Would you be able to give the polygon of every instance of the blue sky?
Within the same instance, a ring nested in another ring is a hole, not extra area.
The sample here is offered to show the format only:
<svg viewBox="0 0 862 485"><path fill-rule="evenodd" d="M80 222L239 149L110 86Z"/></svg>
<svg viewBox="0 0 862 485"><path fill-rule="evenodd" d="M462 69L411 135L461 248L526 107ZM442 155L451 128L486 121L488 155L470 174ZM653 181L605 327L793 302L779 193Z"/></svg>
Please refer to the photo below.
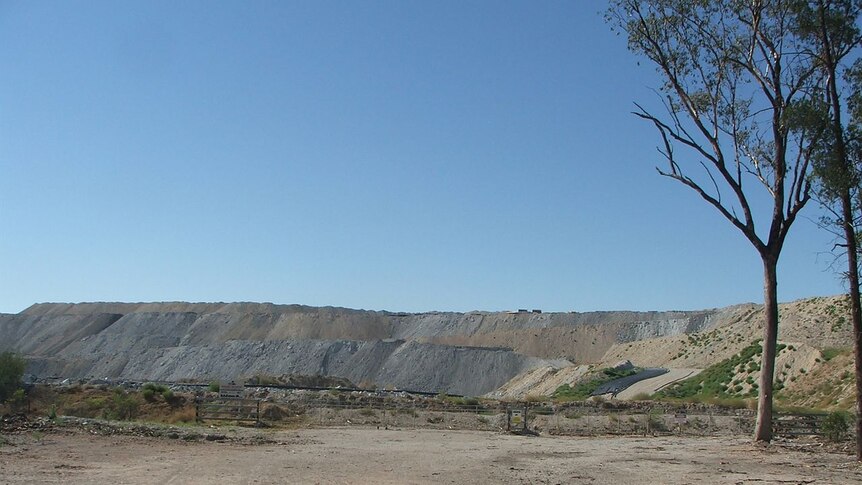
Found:
<svg viewBox="0 0 862 485"><path fill-rule="evenodd" d="M549 311L700 309L763 299L760 259L742 236L691 191L656 174L655 129L631 115L635 100L654 107L659 81L652 68L627 51L625 39L612 33L601 17L602 1L552 2L14 2L0 1L0 294L0 312L18 312L33 303L51 301L265 301L404 311L539 308ZM814 227L819 209L812 202L792 230L780 264L780 300L842 293L841 281L828 269L831 237Z"/></svg>

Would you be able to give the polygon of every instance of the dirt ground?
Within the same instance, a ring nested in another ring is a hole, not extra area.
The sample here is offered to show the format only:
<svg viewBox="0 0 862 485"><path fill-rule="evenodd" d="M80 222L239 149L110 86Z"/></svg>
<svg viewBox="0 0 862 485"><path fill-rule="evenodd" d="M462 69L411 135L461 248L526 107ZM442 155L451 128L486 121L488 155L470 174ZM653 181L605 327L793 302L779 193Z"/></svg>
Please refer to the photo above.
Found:
<svg viewBox="0 0 862 485"><path fill-rule="evenodd" d="M729 484L820 483L825 484L862 483L862 468L847 454L831 452L815 443L780 443L757 447L743 437L527 437L487 431L405 430L352 427L285 430L260 430L236 428L202 429L211 433L218 432L224 441L197 441L122 435L98 436L81 429L29 431L0 436L5 444L0 447L0 483L122 483L127 484L172 483L475 483L696 484L712 483Z"/></svg>

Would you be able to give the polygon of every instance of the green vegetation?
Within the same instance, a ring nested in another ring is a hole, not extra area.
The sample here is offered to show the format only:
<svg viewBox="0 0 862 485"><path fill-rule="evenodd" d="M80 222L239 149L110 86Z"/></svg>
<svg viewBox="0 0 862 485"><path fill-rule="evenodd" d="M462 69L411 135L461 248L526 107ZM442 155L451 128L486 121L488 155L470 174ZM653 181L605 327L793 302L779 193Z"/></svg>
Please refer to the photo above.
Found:
<svg viewBox="0 0 862 485"><path fill-rule="evenodd" d="M640 371L639 367L625 370L618 370L611 368L606 368L600 371L599 377L586 381L581 382L572 387L568 384L564 384L558 387L552 395L553 399L562 401L579 400L583 400L589 398L595 390L603 384L616 379L633 375Z"/></svg>
<svg viewBox="0 0 862 485"><path fill-rule="evenodd" d="M12 393L12 396L7 400L10 406L12 411L16 413L25 411L26 407L27 401L24 390L19 388Z"/></svg>
<svg viewBox="0 0 862 485"><path fill-rule="evenodd" d="M4 402L13 396L16 391L21 387L21 381L26 365L25 360L17 353L8 351L0 353L0 402Z"/></svg>
<svg viewBox="0 0 862 485"><path fill-rule="evenodd" d="M147 383L142 386L141 395L148 402L154 402L157 400L157 396L161 396L164 401L172 406L177 405L179 400L175 395L171 389L164 385L152 383Z"/></svg>
<svg viewBox="0 0 862 485"><path fill-rule="evenodd" d="M832 412L824 419L821 430L824 435L831 441L840 441L846 436L849 429L850 418L848 413L838 411L840 412Z"/></svg>
<svg viewBox="0 0 862 485"><path fill-rule="evenodd" d="M137 398L118 387L114 389L110 405L110 409L107 417L120 420L132 420L137 414L140 404Z"/></svg>
<svg viewBox="0 0 862 485"><path fill-rule="evenodd" d="M216 381L214 381L209 383L208 389L210 392L214 392L216 393L220 391L220 383Z"/></svg>
<svg viewBox="0 0 862 485"><path fill-rule="evenodd" d="M837 348L833 347L821 349L821 353L823 360L827 362L840 355L848 354L850 353L850 349Z"/></svg>
<svg viewBox="0 0 862 485"><path fill-rule="evenodd" d="M750 372L760 369L755 359L762 353L762 347L758 339L732 357L724 360L706 369L698 375L673 385L666 389L654 395L654 398L688 399L698 396L705 398L731 399L741 397L736 393L741 390L741 386L731 384L737 374L736 369L746 369ZM746 397L756 395L756 385L750 374L745 381L753 388Z"/></svg>

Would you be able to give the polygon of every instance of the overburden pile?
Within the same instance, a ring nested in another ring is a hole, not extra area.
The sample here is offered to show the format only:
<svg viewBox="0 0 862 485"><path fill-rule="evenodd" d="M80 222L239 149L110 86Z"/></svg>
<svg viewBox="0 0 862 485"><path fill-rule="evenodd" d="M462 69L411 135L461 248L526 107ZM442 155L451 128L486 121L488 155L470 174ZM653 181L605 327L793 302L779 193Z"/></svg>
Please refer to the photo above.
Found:
<svg viewBox="0 0 862 485"><path fill-rule="evenodd" d="M713 323L717 311L687 312L604 312L580 313L484 312L457 313L437 312L415 314L258 303L120 303L36 304L18 314L0 314L0 350L16 350L28 359L28 373L44 377L177 381L238 380L257 375L318 375L342 377L361 385L478 396L497 388L516 375L543 366L560 366L597 360L615 343L698 331Z"/></svg>

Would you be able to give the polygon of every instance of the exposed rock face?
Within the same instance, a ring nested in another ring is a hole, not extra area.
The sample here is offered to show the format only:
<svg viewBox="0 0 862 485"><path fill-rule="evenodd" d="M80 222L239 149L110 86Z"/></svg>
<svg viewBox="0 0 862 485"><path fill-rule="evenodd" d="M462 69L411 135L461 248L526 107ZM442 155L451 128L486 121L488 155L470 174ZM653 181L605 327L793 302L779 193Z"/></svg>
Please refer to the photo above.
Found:
<svg viewBox="0 0 862 485"><path fill-rule="evenodd" d="M28 356L31 372L42 375L150 380L233 379L257 374L280 375L285 374L330 375L383 386L474 395L492 391L514 376L534 368L598 360L614 344L645 338L669 336L705 329L715 312L661 312L532 313L490 312L411 314L261 303L119 303L37 304L16 315L0 315L0 350L14 349Z"/></svg>

